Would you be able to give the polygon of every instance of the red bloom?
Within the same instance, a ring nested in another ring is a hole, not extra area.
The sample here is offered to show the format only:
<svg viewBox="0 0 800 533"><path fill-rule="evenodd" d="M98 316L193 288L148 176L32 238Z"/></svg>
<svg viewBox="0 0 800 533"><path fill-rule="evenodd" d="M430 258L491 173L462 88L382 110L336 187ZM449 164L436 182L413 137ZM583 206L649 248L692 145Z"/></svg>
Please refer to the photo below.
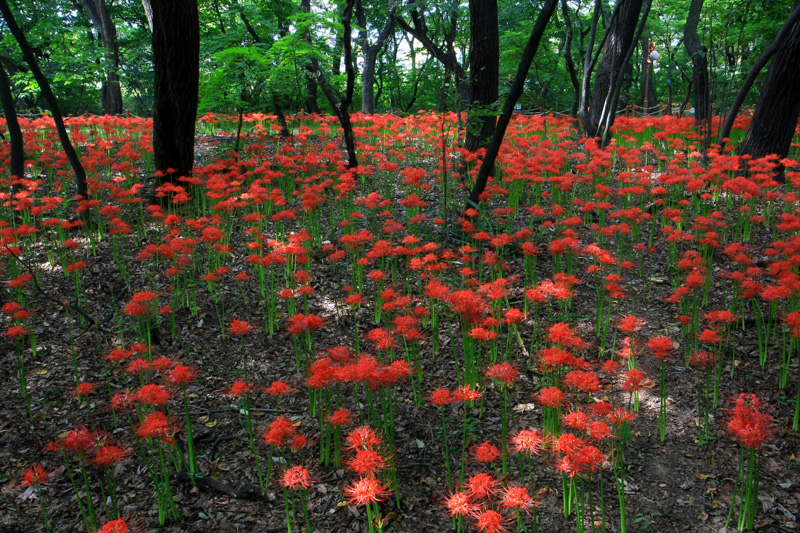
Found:
<svg viewBox="0 0 800 533"><path fill-rule="evenodd" d="M468 492L458 492L450 495L444 500L444 505L449 511L451 517L458 516L471 516L476 511L477 507L474 503L471 502L470 495Z"/></svg>
<svg viewBox="0 0 800 533"><path fill-rule="evenodd" d="M486 441L481 444L473 446L472 453L478 462L491 462L496 460L500 455L498 448L487 441Z"/></svg>
<svg viewBox="0 0 800 533"><path fill-rule="evenodd" d="M341 408L328 417L328 421L331 425L336 426L341 426L348 425L350 422L352 417L349 411L345 408Z"/></svg>
<svg viewBox="0 0 800 533"><path fill-rule="evenodd" d="M471 495L477 498L484 498L490 495L493 495L496 486L498 482L489 473L479 473L470 477L466 482L465 487Z"/></svg>
<svg viewBox="0 0 800 533"><path fill-rule="evenodd" d="M646 347L652 352L656 359L662 360L666 358L667 354L671 352L674 348L674 344L672 340L666 337L656 337L649 340Z"/></svg>
<svg viewBox="0 0 800 533"><path fill-rule="evenodd" d="M182 387L196 378L199 374L197 371L185 365L176 365L169 373L167 378L169 382Z"/></svg>
<svg viewBox="0 0 800 533"><path fill-rule="evenodd" d="M643 372L637 369L630 369L626 374L626 379L622 386L624 391L631 392L635 392L641 389L643 385L644 376Z"/></svg>
<svg viewBox="0 0 800 533"><path fill-rule="evenodd" d="M498 363L489 368L485 373L487 377L498 382L501 386L506 387L510 385L512 381L519 376L519 371L518 371L508 363Z"/></svg>
<svg viewBox="0 0 800 533"><path fill-rule="evenodd" d="M272 422L264 435L264 442L273 446L289 446L296 434L294 423L290 420L283 416L279 416L276 420Z"/></svg>
<svg viewBox="0 0 800 533"><path fill-rule="evenodd" d="M96 449L96 451L92 463L102 468L109 467L115 464L119 464L123 463L125 459L131 452L118 446L110 444L106 444Z"/></svg>
<svg viewBox="0 0 800 533"><path fill-rule="evenodd" d="M297 465L286 470L281 477L280 485L290 490L307 489L311 486L311 477L309 472L303 465Z"/></svg>
<svg viewBox="0 0 800 533"><path fill-rule="evenodd" d="M355 456L347 462L346 467L350 470L360 475L365 475L374 476L376 472L384 469L386 465L386 461L378 451L368 448L357 448Z"/></svg>
<svg viewBox="0 0 800 533"><path fill-rule="evenodd" d="M458 402L462 401L467 402L474 402L478 400L482 397L483 393L477 389L472 389L469 385L465 385L459 386L453 394L454 401Z"/></svg>
<svg viewBox="0 0 800 533"><path fill-rule="evenodd" d="M45 483L50 476L52 476L53 472L48 472L43 468L41 464L37 464L22 472L20 479L17 486L20 487L35 487L42 483Z"/></svg>
<svg viewBox="0 0 800 533"><path fill-rule="evenodd" d="M252 389L249 385L244 382L240 381L235 381L227 393L237 397L250 392Z"/></svg>
<svg viewBox="0 0 800 533"><path fill-rule="evenodd" d="M280 396L292 393L296 390L292 388L287 384L281 381L273 381L270 387L264 389L264 392L271 396Z"/></svg>
<svg viewBox="0 0 800 533"><path fill-rule="evenodd" d="M644 327L644 321L634 316L626 316L619 320L617 327L619 330L630 335L631 334L640 330Z"/></svg>
<svg viewBox="0 0 800 533"><path fill-rule="evenodd" d="M103 526L99 533L128 533L129 529L127 524L124 520L120 519L110 521L103 525Z"/></svg>
<svg viewBox="0 0 800 533"><path fill-rule="evenodd" d="M561 407L565 401L564 393L558 387L542 388L538 395L539 402L546 407L555 408Z"/></svg>
<svg viewBox="0 0 800 533"><path fill-rule="evenodd" d="M526 453L530 455L538 455L543 451L544 439L536 430L520 430L517 434L510 439L510 441L515 447L515 451L519 453Z"/></svg>
<svg viewBox="0 0 800 533"><path fill-rule="evenodd" d="M364 505L385 500L391 493L387 485L372 477L362 477L353 484L349 485L344 488L344 493L351 504L358 506Z"/></svg>
<svg viewBox="0 0 800 533"><path fill-rule="evenodd" d="M505 517L496 511L490 509L477 514L475 525L478 531L488 533L504 533L509 530L505 527L509 521L507 517Z"/></svg>
<svg viewBox="0 0 800 533"><path fill-rule="evenodd" d="M162 386L155 384L146 384L136 394L136 401L144 405L157 406L164 406L169 400L169 394Z"/></svg>
<svg viewBox="0 0 800 533"><path fill-rule="evenodd" d="M348 449L369 448L374 449L381 445L381 440L372 428L366 425L357 427L348 435L346 440Z"/></svg>
<svg viewBox="0 0 800 533"><path fill-rule="evenodd" d="M231 324L230 328L230 332L235 335L240 336L244 335L250 332L255 326L249 325L245 320L234 319Z"/></svg>
<svg viewBox="0 0 800 533"><path fill-rule="evenodd" d="M167 444L171 444L175 433L175 429L172 423L164 413L159 410L149 414L145 420L140 425L137 430L137 437L147 439L156 438Z"/></svg>
<svg viewBox="0 0 800 533"><path fill-rule="evenodd" d="M771 426L773 418L767 413L760 412L760 402L755 394L741 393L737 399L733 411L733 415L727 425L732 438L743 446L755 450L760 450L761 446L769 440L773 433Z"/></svg>
<svg viewBox="0 0 800 533"><path fill-rule="evenodd" d="M446 389L438 389L431 394L429 401L435 405L442 406L446 405L453 402L454 400L450 393L450 391Z"/></svg>

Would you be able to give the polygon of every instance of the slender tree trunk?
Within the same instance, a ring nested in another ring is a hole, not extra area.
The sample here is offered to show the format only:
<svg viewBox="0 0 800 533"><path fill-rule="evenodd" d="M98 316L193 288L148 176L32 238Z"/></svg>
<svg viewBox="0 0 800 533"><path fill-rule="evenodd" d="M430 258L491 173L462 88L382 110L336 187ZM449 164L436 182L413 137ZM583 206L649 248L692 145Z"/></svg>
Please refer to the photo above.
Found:
<svg viewBox="0 0 800 533"><path fill-rule="evenodd" d="M540 12L535 23L525 47L516 73L503 106L503 110L498 120L494 134L488 147L469 198L467 208L477 205L491 175L504 135L511 120L514 108L519 98L522 94L530 66L537 52L540 41L549 21L555 10L559 0L547 0Z"/></svg>
<svg viewBox="0 0 800 533"><path fill-rule="evenodd" d="M492 137L496 124L495 108L499 95L499 33L497 0L469 0L470 18L470 52L469 56L470 68L471 103L464 144L465 148L473 152L486 145Z"/></svg>
<svg viewBox="0 0 800 533"><path fill-rule="evenodd" d="M349 107L352 102L355 80L355 69L353 65L353 59L351 35L351 22L355 0L347 0L342 16L344 63L347 77L345 93L340 99L336 94L323 73L316 58L311 59L314 75L320 87L336 114L342 127L348 158L347 168L354 168L358 166L354 133L349 112Z"/></svg>
<svg viewBox="0 0 800 533"><path fill-rule="evenodd" d="M375 42L370 45L368 36L366 15L361 0L356 0L355 7L356 16L360 27L359 34L359 39L362 50L362 109L362 114L373 114L375 110L375 96L374 89L377 59L383 47L394 28L396 6L392 6Z"/></svg>
<svg viewBox="0 0 800 533"><path fill-rule="evenodd" d="M569 11L566 0L561 0L562 16L563 16L566 30L564 48L564 56L571 83L573 87L573 96L570 107L570 114L573 118L577 116L578 103L579 103L580 88L575 67L572 56L572 38L573 30Z"/></svg>
<svg viewBox="0 0 800 533"><path fill-rule="evenodd" d="M317 114L321 113L317 99L318 97L318 88L316 79L315 79L313 70L307 62L306 67L306 71L308 75L306 77L306 91L305 106L308 113ZM303 13L311 13L310 0L301 0L300 6ZM302 38L311 46L311 37L309 32L305 31ZM338 59L334 61L338 64Z"/></svg>
<svg viewBox="0 0 800 533"><path fill-rule="evenodd" d="M199 77L199 23L197 2L193 0L143 0L152 14L152 41L155 77L153 129L153 145L156 170L166 172L161 181L168 181L183 176L190 176L193 170L195 125L198 101Z"/></svg>
<svg viewBox="0 0 800 533"><path fill-rule="evenodd" d="M612 100L617 98L613 95L619 93L619 87L615 86L615 80L620 72L624 72L625 67L635 42L634 38L642 9L643 0L620 0L611 19L610 25L604 38L605 43L602 49L602 55L598 64L588 116L588 121L584 121L587 136L594 137L600 135L604 120L611 114L615 113Z"/></svg>
<svg viewBox="0 0 800 533"><path fill-rule="evenodd" d="M756 106L751 124L741 148L741 153L757 158L776 153L781 158L787 157L797 125L800 112L800 79L797 60L800 55L800 19L796 19L791 25L776 51L766 76L759 100Z"/></svg>
<svg viewBox="0 0 800 533"><path fill-rule="evenodd" d="M102 101L104 113L110 115L118 115L122 113L123 105L119 73L120 66L119 49L115 26L109 14L105 0L82 0L82 4L99 36L104 48L104 58L103 69L105 77L103 88Z"/></svg>
<svg viewBox="0 0 800 533"><path fill-rule="evenodd" d="M15 100L12 91L10 79L6 71L0 61L0 98L9 134L9 140L11 151L10 173L11 177L24 178L24 141L16 112Z"/></svg>
<svg viewBox="0 0 800 533"><path fill-rule="evenodd" d="M0 0L0 12L5 20L9 30L19 45L23 56L40 88L41 93L48 105L52 114L54 122L62 147L75 175L77 194L85 199L89 197L85 171L71 142L56 98L47 79L41 70L34 54L24 34L18 25L6 1Z"/></svg>
<svg viewBox="0 0 800 533"><path fill-rule="evenodd" d="M698 37L697 28L702 12L703 0L691 0L690 6L684 29L684 44L687 54L691 57L693 70L692 81L694 92L695 119L697 128L702 133L707 145L710 137L711 106L710 99L710 90L708 72L708 51Z"/></svg>
<svg viewBox="0 0 800 533"><path fill-rule="evenodd" d="M733 102L724 124L720 130L718 142L724 146L724 139L729 137L736 117L749 91L758 75L769 60L777 51L780 45L800 18L800 3L796 2L786 22L781 28L772 42L769 46L755 62L742 85Z"/></svg>

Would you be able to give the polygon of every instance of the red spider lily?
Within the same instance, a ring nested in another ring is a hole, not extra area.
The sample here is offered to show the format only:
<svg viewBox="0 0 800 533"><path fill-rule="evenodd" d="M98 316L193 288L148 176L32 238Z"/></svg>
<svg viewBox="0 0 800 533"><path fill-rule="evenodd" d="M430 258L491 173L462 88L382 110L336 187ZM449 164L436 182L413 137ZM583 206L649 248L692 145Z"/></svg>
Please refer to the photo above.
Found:
<svg viewBox="0 0 800 533"><path fill-rule="evenodd" d="M301 313L298 313L289 318L289 326L287 330L294 335L299 335L305 332L311 332L323 326L324 324L324 320L318 316L312 315L305 315Z"/></svg>
<svg viewBox="0 0 800 533"><path fill-rule="evenodd" d="M452 403L455 401L449 390L445 389L439 389L430 394L429 401L435 405L442 406Z"/></svg>
<svg viewBox="0 0 800 533"><path fill-rule="evenodd" d="M273 381L270 387L263 389L265 393L271 396L281 396L289 394L296 391L284 382L280 381Z"/></svg>
<svg viewBox="0 0 800 533"><path fill-rule="evenodd" d="M657 359L661 360L666 359L666 356L675 348L673 341L666 337L656 337L649 340L646 346L653 354Z"/></svg>
<svg viewBox="0 0 800 533"><path fill-rule="evenodd" d="M570 348L578 350L581 350L587 347L587 344L574 333L568 324L561 322L554 324L549 328L548 340L565 348Z"/></svg>
<svg viewBox="0 0 800 533"><path fill-rule="evenodd" d="M644 376L643 372L637 369L631 369L626 372L625 377L622 387L624 391L633 393L639 390L643 387L644 383Z"/></svg>
<svg viewBox="0 0 800 533"><path fill-rule="evenodd" d="M392 493L387 484L381 483L378 479L370 477L362 477L350 485L345 486L343 490L346 497L351 504L359 506L382 501L386 499Z"/></svg>
<svg viewBox="0 0 800 533"><path fill-rule="evenodd" d="M544 448L544 439L536 430L521 430L509 440L514 445L516 453L525 453L531 455L540 455Z"/></svg>
<svg viewBox="0 0 800 533"><path fill-rule="evenodd" d="M371 449L375 449L381 445L382 441L371 427L367 426L359 426L352 431L346 438L347 446L348 451L361 448Z"/></svg>
<svg viewBox="0 0 800 533"><path fill-rule="evenodd" d="M256 326L249 325L245 320L234 319L231 324L229 330L232 334L240 336L244 335L250 332Z"/></svg>
<svg viewBox="0 0 800 533"><path fill-rule="evenodd" d="M297 465L285 470L281 476L279 482L281 486L289 490L307 490L311 485L313 480L309 471L307 468L301 465Z"/></svg>
<svg viewBox="0 0 800 533"><path fill-rule="evenodd" d="M492 462L500 457L500 452L497 447L493 445L490 442L486 441L481 444L472 446L471 453L478 462Z"/></svg>
<svg viewBox="0 0 800 533"><path fill-rule="evenodd" d="M47 479L51 477L55 472L47 472L41 464L37 464L22 472L17 486L25 488L30 487L37 487L41 484L46 483Z"/></svg>
<svg viewBox="0 0 800 533"><path fill-rule="evenodd" d="M498 484L498 480L487 473L479 473L470 477L466 482L464 486L470 495L476 498L484 498L495 495L495 489Z"/></svg>
<svg viewBox="0 0 800 533"><path fill-rule="evenodd" d="M527 512L528 510L541 504L528 494L527 487L510 485L505 487L500 497L500 503L503 508Z"/></svg>
<svg viewBox="0 0 800 533"><path fill-rule="evenodd" d="M352 419L351 413L345 408L341 408L328 417L328 421L331 425L336 426L342 426L349 425Z"/></svg>
<svg viewBox="0 0 800 533"><path fill-rule="evenodd" d="M185 365L177 365L170 370L167 376L167 380L168 382L178 386L183 387L198 377L199 373L197 370Z"/></svg>
<svg viewBox="0 0 800 533"><path fill-rule="evenodd" d="M475 327L470 331L469 336L474 339L480 341L484 342L488 342L493 341L497 339L498 335L496 331L486 329L482 327Z"/></svg>
<svg viewBox="0 0 800 533"><path fill-rule="evenodd" d="M712 329L706 329L700 333L699 338L702 342L707 343L719 343L724 341L724 339L720 338L717 331Z"/></svg>
<svg viewBox="0 0 800 533"><path fill-rule="evenodd" d="M95 465L102 468L109 467L116 464L122 464L131 453L131 449L125 449L119 446L111 444L105 444L97 448L91 461Z"/></svg>
<svg viewBox="0 0 800 533"><path fill-rule="evenodd" d="M274 421L270 425L264 435L263 439L265 443L274 446L290 446L297 435L294 422L281 415Z"/></svg>
<svg viewBox="0 0 800 533"><path fill-rule="evenodd" d="M74 391L77 396L84 396L92 394L94 391L94 384L87 382L82 382L76 386Z"/></svg>
<svg viewBox="0 0 800 533"><path fill-rule="evenodd" d="M475 519L475 526L478 531L488 533L504 533L508 532L507 525L510 521L510 519L496 511L490 509L482 512L477 512Z"/></svg>
<svg viewBox="0 0 800 533"><path fill-rule="evenodd" d="M453 393L454 401L459 402L474 402L479 400L483 396L483 392L472 388L466 384L458 387Z"/></svg>
<svg viewBox="0 0 800 533"><path fill-rule="evenodd" d="M555 408L561 407L566 402L566 398L563 392L557 387L552 387L548 388L542 388L537 396L539 402L546 407Z"/></svg>
<svg viewBox="0 0 800 533"><path fill-rule="evenodd" d="M644 321L634 316L627 316L620 319L617 324L617 328L621 331L629 335L639 331L644 327Z"/></svg>
<svg viewBox="0 0 800 533"><path fill-rule="evenodd" d="M237 397L248 393L252 391L252 387L246 383L241 381L235 381L232 385L230 389L228 390L228 394Z"/></svg>
<svg viewBox="0 0 800 533"><path fill-rule="evenodd" d="M565 375L565 386L576 389L583 392L589 393L596 392L599 388L599 378L591 371L574 370Z"/></svg>
<svg viewBox="0 0 800 533"><path fill-rule="evenodd" d="M453 493L445 497L443 504L447 509L451 517L460 516L472 516L477 511L478 507L476 504L471 501L471 494L465 491Z"/></svg>
<svg viewBox="0 0 800 533"><path fill-rule="evenodd" d="M519 371L518 371L508 363L498 363L489 368L485 373L487 377L495 381L501 386L506 387L510 385L512 381L519 376Z"/></svg>
<svg viewBox="0 0 800 533"><path fill-rule="evenodd" d="M155 411L147 416L137 429L136 433L139 438L150 439L158 439L167 444L171 444L176 430L171 420L163 412Z"/></svg>
<svg viewBox="0 0 800 533"><path fill-rule="evenodd" d="M371 448L357 448L355 451L355 456L348 460L345 466L351 471L363 476L375 476L376 473L386 468L387 462L381 453Z"/></svg>
<svg viewBox="0 0 800 533"><path fill-rule="evenodd" d="M169 393L161 386L156 384L146 384L137 392L135 397L137 402L144 405L155 406L163 406L169 401L170 397Z"/></svg>
<svg viewBox="0 0 800 533"><path fill-rule="evenodd" d="M758 450L771 438L775 431L771 427L773 419L771 415L761 411L761 406L758 398L755 394L741 393L737 399L732 412L732 416L727 424L727 428L732 438L743 446L751 449Z"/></svg>

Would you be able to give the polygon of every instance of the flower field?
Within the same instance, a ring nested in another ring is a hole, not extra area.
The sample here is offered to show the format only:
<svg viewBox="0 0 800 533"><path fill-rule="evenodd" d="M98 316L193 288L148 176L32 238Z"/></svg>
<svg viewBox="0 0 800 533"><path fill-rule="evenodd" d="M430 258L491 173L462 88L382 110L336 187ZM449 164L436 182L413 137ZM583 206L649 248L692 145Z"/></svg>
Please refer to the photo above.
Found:
<svg viewBox="0 0 800 533"><path fill-rule="evenodd" d="M73 178L49 118L24 120L27 176L0 176L2 363L2 531L397 531L570 532L794 530L800 507L798 480L800 408L800 176L797 144L777 175L773 159L751 161L735 155L736 141L704 155L691 119L620 117L609 149L581 138L571 118L519 115L512 123L481 205L466 205L479 157L459 148L456 115L421 113L407 117L353 115L360 166L347 170L337 124L328 117L290 116L294 136L282 137L274 117L247 114L238 139L236 117L205 115L198 123L197 160L192 178L153 170L150 120L83 116L67 121L89 179L90 198L75 198ZM741 118L733 135L741 136L749 119Z"/></svg>

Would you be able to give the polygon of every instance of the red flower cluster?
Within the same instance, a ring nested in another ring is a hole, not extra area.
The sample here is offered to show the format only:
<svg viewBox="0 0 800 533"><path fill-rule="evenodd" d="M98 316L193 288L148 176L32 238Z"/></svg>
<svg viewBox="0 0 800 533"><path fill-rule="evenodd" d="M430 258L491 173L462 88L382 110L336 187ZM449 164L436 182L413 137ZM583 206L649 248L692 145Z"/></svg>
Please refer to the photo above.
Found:
<svg viewBox="0 0 800 533"><path fill-rule="evenodd" d="M759 400L755 394L741 393L738 398L727 426L732 438L743 446L752 449L758 450L771 438L773 431L771 426L773 418L767 413L761 412L761 406Z"/></svg>

